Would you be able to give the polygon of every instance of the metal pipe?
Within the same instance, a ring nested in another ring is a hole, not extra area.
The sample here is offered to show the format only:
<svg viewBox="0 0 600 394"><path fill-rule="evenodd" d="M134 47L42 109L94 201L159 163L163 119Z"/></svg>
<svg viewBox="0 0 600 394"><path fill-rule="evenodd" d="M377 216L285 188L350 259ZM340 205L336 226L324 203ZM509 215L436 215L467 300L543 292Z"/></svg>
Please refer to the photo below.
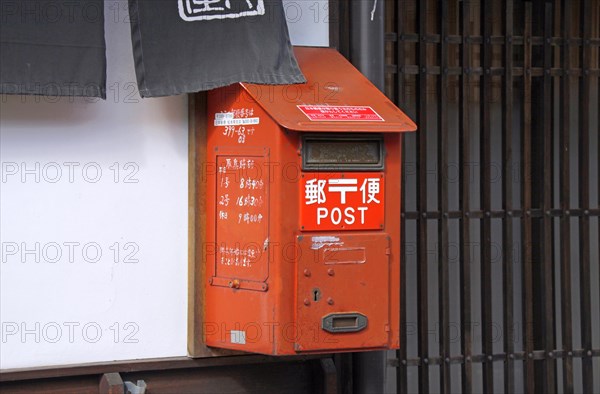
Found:
<svg viewBox="0 0 600 394"><path fill-rule="evenodd" d="M385 0L350 0L350 61L356 67L383 93L385 85L385 29L384 10ZM388 354L383 350L382 352L369 352L359 353L355 355L356 379L354 388L356 393L380 393L388 391L385 386Z"/></svg>
<svg viewBox="0 0 600 394"><path fill-rule="evenodd" d="M350 0L350 16L351 20L350 39L350 61L376 86L382 91L384 90L385 78L385 45L384 0Z"/></svg>

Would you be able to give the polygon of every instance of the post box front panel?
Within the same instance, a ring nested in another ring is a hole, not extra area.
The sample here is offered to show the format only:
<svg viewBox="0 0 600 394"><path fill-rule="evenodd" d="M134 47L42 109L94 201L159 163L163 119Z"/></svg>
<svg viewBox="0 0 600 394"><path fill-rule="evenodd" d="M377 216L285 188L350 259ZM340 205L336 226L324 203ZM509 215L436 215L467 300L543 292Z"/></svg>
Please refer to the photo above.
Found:
<svg viewBox="0 0 600 394"><path fill-rule="evenodd" d="M300 229L304 231L355 230L381 230L384 226L384 184L385 179L382 172L358 172L344 173L322 172L306 172L302 174L300 188Z"/></svg>
<svg viewBox="0 0 600 394"><path fill-rule="evenodd" d="M267 169L268 148L259 148L247 149L242 152L219 148L216 158L217 170L216 184L217 198L215 207L216 227L216 252L214 285L222 285L243 289L266 290L263 284L269 276L268 251L265 243L269 236L268 217L269 182Z"/></svg>
<svg viewBox="0 0 600 394"><path fill-rule="evenodd" d="M375 233L339 233L335 234L307 233L297 237L298 252L297 277L297 329L295 347L297 352L370 348L385 348L389 346L389 310L390 284L389 235L381 232Z"/></svg>

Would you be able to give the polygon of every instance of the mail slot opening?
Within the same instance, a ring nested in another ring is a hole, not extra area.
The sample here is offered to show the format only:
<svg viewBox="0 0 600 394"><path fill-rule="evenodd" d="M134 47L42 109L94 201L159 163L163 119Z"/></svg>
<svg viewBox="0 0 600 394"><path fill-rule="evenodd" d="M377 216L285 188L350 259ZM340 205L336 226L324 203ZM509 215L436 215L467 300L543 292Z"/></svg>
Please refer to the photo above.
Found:
<svg viewBox="0 0 600 394"><path fill-rule="evenodd" d="M358 318L356 317L334 317L332 320L332 326L334 329L345 328L354 328L358 327Z"/></svg>
<svg viewBox="0 0 600 394"><path fill-rule="evenodd" d="M361 331L367 327L368 321L368 317L360 313L332 313L322 318L322 329L332 333L352 333Z"/></svg>
<svg viewBox="0 0 600 394"><path fill-rule="evenodd" d="M331 135L308 135L303 137L302 147L303 169L306 171L325 171L329 170L340 171L344 170L359 171L383 170L384 162L383 140L381 135L372 135L366 136L360 135L349 137L342 137Z"/></svg>

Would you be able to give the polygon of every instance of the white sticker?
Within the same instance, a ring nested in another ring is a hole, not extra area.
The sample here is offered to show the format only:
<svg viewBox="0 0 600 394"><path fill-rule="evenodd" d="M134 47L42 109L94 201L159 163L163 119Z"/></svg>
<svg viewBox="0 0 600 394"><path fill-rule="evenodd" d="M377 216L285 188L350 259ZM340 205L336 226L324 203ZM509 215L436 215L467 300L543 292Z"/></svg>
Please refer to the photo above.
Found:
<svg viewBox="0 0 600 394"><path fill-rule="evenodd" d="M325 246L343 246L344 244L340 239L339 237L333 236L313 236L312 238L312 242L311 249L314 250L318 250L324 247Z"/></svg>
<svg viewBox="0 0 600 394"><path fill-rule="evenodd" d="M245 125L254 125L260 123L260 118L256 117L235 118L233 112L226 112L222 113L215 113L214 126L224 126Z"/></svg>
<svg viewBox="0 0 600 394"><path fill-rule="evenodd" d="M340 240L340 238L335 236L313 236L312 239L312 241L316 243L335 242L339 242Z"/></svg>
<svg viewBox="0 0 600 394"><path fill-rule="evenodd" d="M246 333L245 331L235 330L231 330L230 334L231 338L230 339L232 344L242 344L242 345L246 344Z"/></svg>

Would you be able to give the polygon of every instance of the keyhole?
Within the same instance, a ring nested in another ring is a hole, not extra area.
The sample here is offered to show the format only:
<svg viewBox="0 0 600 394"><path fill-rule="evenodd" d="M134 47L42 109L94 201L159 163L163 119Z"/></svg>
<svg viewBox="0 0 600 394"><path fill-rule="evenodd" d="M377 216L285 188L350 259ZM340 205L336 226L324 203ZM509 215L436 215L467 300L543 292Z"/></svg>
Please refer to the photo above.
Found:
<svg viewBox="0 0 600 394"><path fill-rule="evenodd" d="M317 288L315 289L313 289L313 301L316 302L320 300L321 298L321 293L319 289Z"/></svg>

